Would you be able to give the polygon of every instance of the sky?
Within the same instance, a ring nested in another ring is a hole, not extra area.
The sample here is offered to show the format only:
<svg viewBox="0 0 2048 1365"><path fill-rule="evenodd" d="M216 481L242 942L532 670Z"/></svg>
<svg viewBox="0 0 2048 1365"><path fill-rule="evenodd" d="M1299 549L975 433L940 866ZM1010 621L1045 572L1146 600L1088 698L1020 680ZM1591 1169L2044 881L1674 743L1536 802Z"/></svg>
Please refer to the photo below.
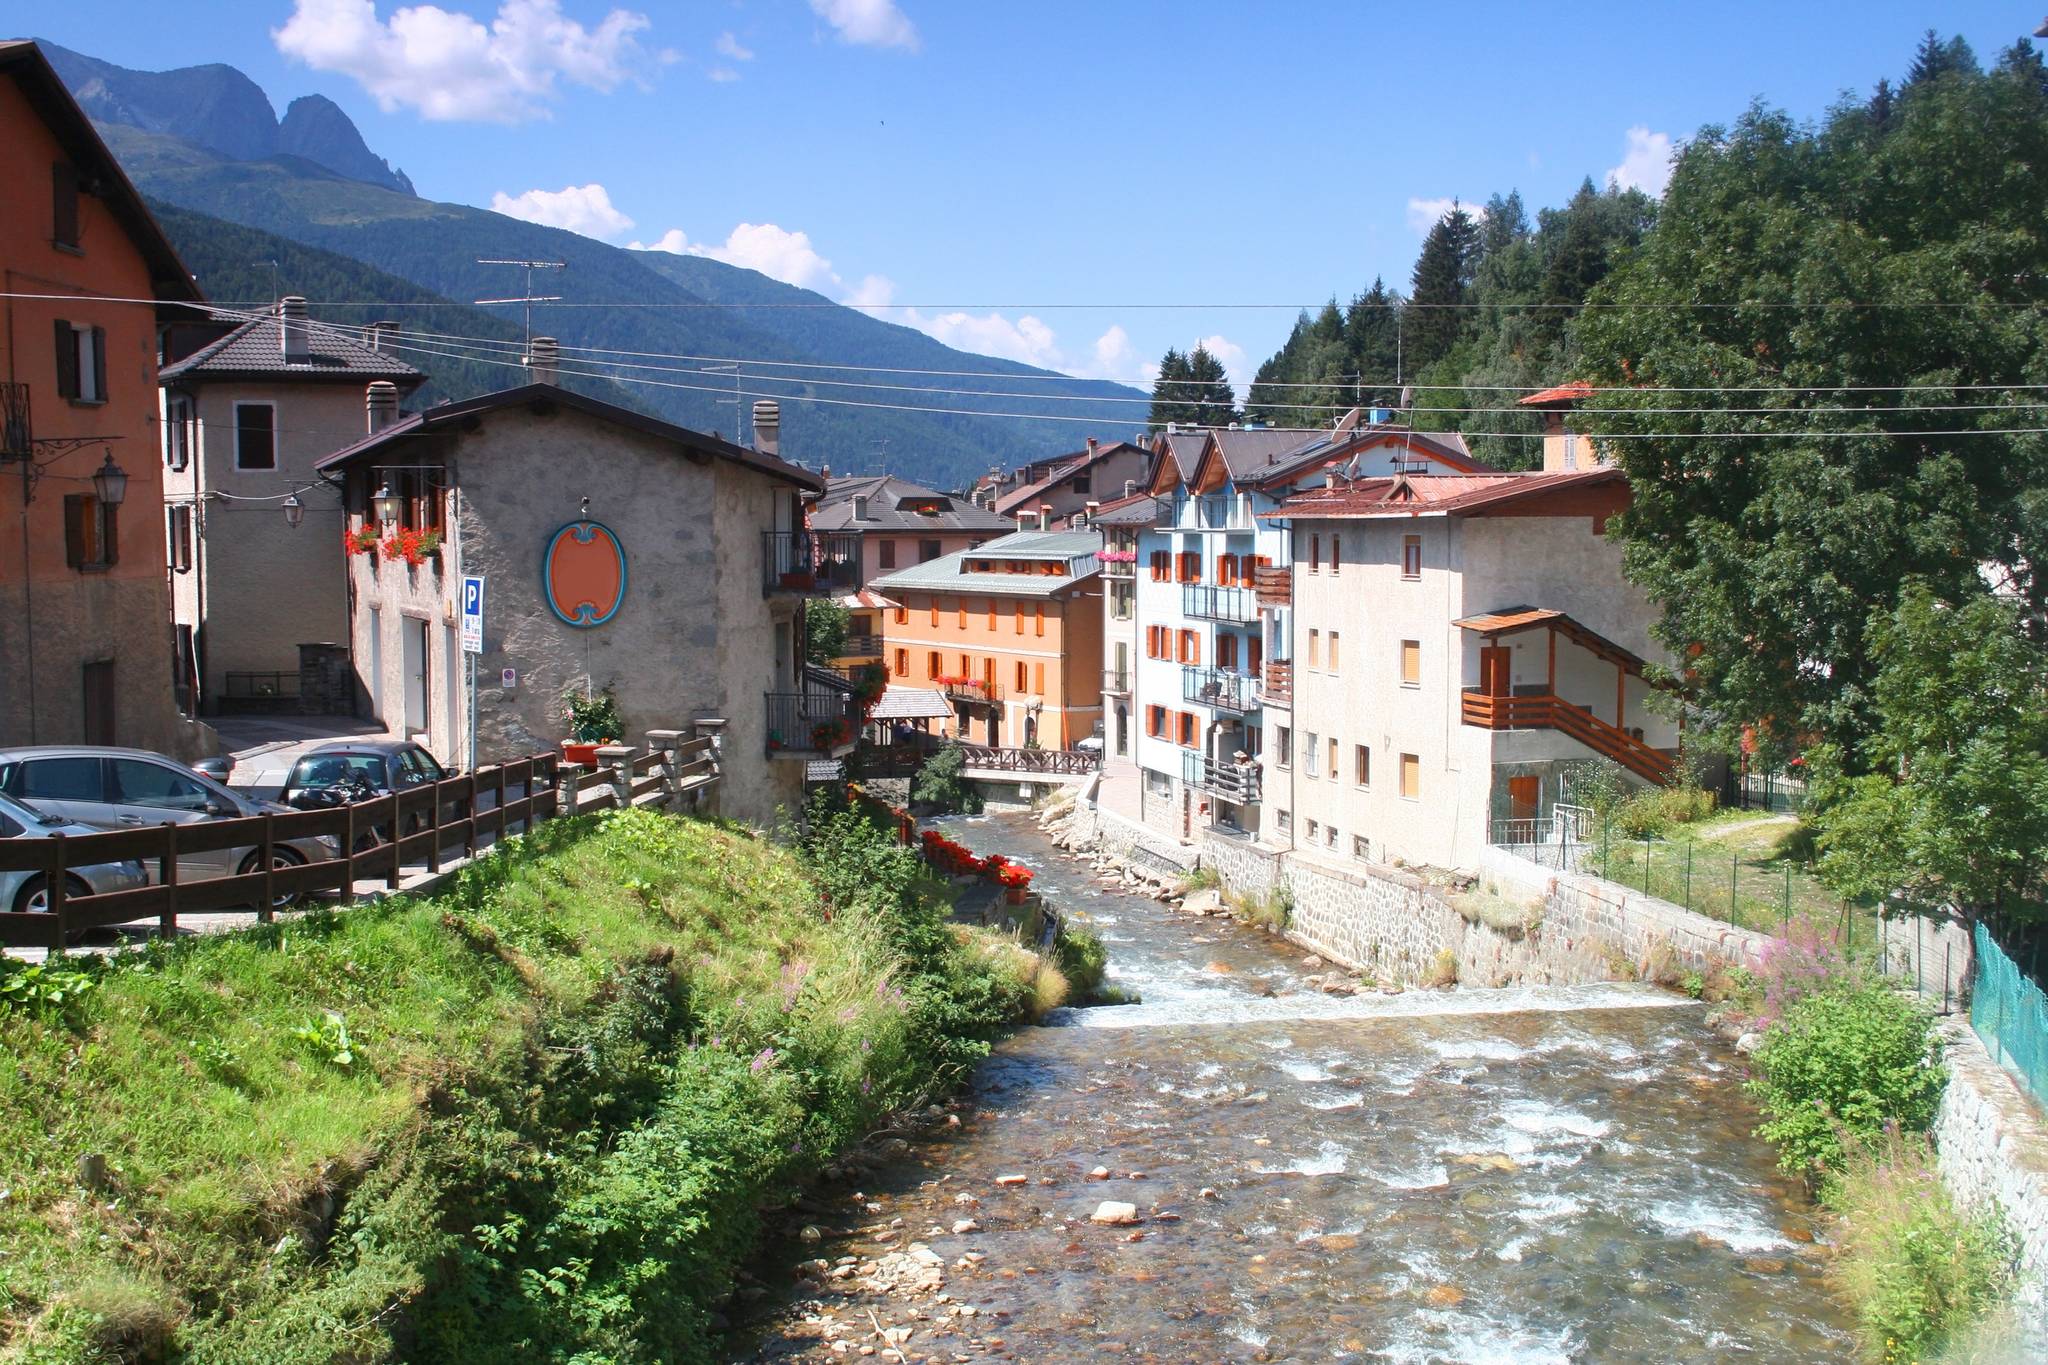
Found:
<svg viewBox="0 0 2048 1365"><path fill-rule="evenodd" d="M1735 3L1410 4L1108 0L1002 5L956 0L453 0L401 6L382 0L76 0L34 10L35 35L121 65L150 70L217 61L240 67L282 108L300 94L328 95L426 197L489 207L605 240L716 256L920 328L955 346L1094 377L1145 383L1165 349L1206 343L1242 385L1284 339L1299 309L1362 290L1376 275L1405 290L1423 233L1445 206L1519 188L1529 209L1563 203L1585 177L1661 192L1672 146L1760 100L1805 119L1903 69L1928 24L1966 36L1984 62L2042 22L2041 4Z"/></svg>

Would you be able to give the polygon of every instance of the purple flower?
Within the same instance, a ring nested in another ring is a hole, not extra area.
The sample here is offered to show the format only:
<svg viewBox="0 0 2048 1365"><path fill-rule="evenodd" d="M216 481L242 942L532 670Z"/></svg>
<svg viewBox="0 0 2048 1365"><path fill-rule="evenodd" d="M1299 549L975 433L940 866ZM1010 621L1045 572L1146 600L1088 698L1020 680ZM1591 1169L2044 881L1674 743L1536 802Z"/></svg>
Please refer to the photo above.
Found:
<svg viewBox="0 0 2048 1365"><path fill-rule="evenodd" d="M776 1054L773 1047L763 1049L755 1055L750 1064L750 1070L757 1074L773 1064L776 1058Z"/></svg>

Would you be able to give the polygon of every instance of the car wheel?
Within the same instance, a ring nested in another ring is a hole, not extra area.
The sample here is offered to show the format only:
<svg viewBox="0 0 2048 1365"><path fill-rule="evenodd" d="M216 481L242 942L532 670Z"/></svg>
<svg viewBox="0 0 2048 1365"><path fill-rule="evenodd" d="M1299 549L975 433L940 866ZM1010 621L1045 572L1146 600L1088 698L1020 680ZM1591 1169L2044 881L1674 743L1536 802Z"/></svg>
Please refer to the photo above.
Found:
<svg viewBox="0 0 2048 1365"><path fill-rule="evenodd" d="M49 913L50 909L47 878L43 875L37 875L24 884L18 892L13 907L15 913ZM91 888L76 876L66 876L66 899L83 898L92 894ZM69 941L76 942L91 930L79 929L66 936Z"/></svg>
<svg viewBox="0 0 2048 1365"><path fill-rule="evenodd" d="M274 870L302 866L305 862L304 857L288 847L275 847L272 852L271 866ZM272 910L290 909L303 898L299 892L288 892L273 898ZM240 875L249 875L262 871L261 852L251 852L238 870Z"/></svg>

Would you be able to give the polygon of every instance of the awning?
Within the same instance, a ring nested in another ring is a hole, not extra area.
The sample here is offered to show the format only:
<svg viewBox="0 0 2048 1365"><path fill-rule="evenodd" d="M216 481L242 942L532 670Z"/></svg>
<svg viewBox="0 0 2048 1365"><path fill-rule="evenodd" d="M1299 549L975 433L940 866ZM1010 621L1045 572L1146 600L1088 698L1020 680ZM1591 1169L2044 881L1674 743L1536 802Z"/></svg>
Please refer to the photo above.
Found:
<svg viewBox="0 0 2048 1365"><path fill-rule="evenodd" d="M899 607L899 603L876 592L865 588L856 592L845 595L837 599L839 605L851 610L887 610Z"/></svg>
<svg viewBox="0 0 2048 1365"><path fill-rule="evenodd" d="M1465 617L1453 623L1460 628L1492 637L1502 636L1539 628L1547 628L1565 636L1597 656L1626 670L1641 675L1645 661L1634 653L1576 621L1561 611L1524 606L1515 606L1496 611Z"/></svg>
<svg viewBox="0 0 2048 1365"><path fill-rule="evenodd" d="M954 709L941 693L933 689L889 685L871 713L871 719L883 721L951 718L954 714Z"/></svg>

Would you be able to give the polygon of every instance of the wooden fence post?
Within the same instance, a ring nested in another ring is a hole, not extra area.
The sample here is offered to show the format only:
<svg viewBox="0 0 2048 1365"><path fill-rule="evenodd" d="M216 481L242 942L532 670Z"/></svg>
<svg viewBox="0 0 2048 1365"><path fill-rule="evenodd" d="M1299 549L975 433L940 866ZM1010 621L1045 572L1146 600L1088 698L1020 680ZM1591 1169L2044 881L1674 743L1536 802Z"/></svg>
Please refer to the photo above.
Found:
<svg viewBox="0 0 2048 1365"><path fill-rule="evenodd" d="M165 850L160 859L160 875L166 898L164 908L159 917L159 937L167 939L175 938L179 877L177 824L166 821L162 826L165 837Z"/></svg>
<svg viewBox="0 0 2048 1365"><path fill-rule="evenodd" d="M266 811L262 816L263 822L259 855L263 876L262 899L258 909L259 921L266 924L274 921L275 888L274 853L274 813Z"/></svg>
<svg viewBox="0 0 2048 1365"><path fill-rule="evenodd" d="M49 951L51 956L63 957L68 939L65 907L66 879L65 834L56 831L50 836L53 864L46 874L46 891L49 909L56 929L54 944Z"/></svg>
<svg viewBox="0 0 2048 1365"><path fill-rule="evenodd" d="M440 825L441 801L441 787L439 782L431 785L432 800L430 804L427 823L431 836L428 854L428 867L430 874L438 874L441 870L441 842L438 836Z"/></svg>
<svg viewBox="0 0 2048 1365"><path fill-rule="evenodd" d="M344 864L344 881L339 890L339 901L345 905L353 904L356 898L355 890L356 870L356 803L348 803L343 806L344 818L341 858Z"/></svg>
<svg viewBox="0 0 2048 1365"><path fill-rule="evenodd" d="M386 877L387 889L395 891L399 888L401 879L401 841L403 834L400 812L400 799L398 791L394 788L388 798L391 813L388 827L390 865Z"/></svg>

